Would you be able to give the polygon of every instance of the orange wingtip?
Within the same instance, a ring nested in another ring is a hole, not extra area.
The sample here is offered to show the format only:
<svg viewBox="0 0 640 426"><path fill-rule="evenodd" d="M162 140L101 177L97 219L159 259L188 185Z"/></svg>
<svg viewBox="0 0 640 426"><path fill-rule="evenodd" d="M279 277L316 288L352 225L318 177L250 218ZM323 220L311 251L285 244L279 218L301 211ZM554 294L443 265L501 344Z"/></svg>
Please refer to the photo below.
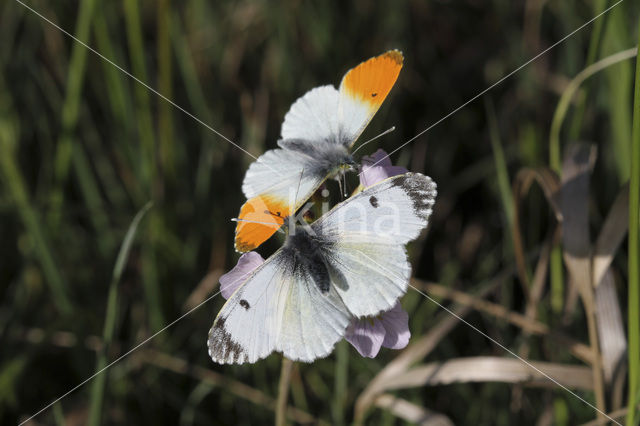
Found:
<svg viewBox="0 0 640 426"><path fill-rule="evenodd" d="M257 196L246 201L241 208L236 226L235 245L235 249L240 252L247 252L255 249L272 236L283 224L285 219L290 213L290 209L285 202L265 196Z"/></svg>
<svg viewBox="0 0 640 426"><path fill-rule="evenodd" d="M401 52L397 50L390 50L383 54L368 60L360 64L346 73L341 84L351 96L369 105L370 108L377 110L381 105L395 83L398 77L403 64L403 56Z"/></svg>

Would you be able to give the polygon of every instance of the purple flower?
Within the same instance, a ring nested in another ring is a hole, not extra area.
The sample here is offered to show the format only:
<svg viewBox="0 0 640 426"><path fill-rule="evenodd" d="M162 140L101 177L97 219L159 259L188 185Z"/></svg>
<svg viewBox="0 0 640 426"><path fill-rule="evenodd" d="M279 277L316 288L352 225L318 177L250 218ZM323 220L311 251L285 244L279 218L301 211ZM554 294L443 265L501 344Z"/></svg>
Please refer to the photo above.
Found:
<svg viewBox="0 0 640 426"><path fill-rule="evenodd" d="M251 251L242 255L233 269L227 273L221 276L219 280L221 295L227 300L235 291L248 277L253 271L265 261L259 253Z"/></svg>
<svg viewBox="0 0 640 426"><path fill-rule="evenodd" d="M406 173L409 171L403 167L397 166L393 166L387 153L383 149L380 149L370 156L364 156L362 159L362 171L360 174L360 183L365 188L373 185L380 181L392 176Z"/></svg>
<svg viewBox="0 0 640 426"><path fill-rule="evenodd" d="M376 317L359 319L354 319L348 327L345 335L345 339L356 348L359 353L364 357L374 358L377 354L382 346L392 349L401 349L407 346L411 335L408 326L408 314L403 309L398 301L393 308Z"/></svg>

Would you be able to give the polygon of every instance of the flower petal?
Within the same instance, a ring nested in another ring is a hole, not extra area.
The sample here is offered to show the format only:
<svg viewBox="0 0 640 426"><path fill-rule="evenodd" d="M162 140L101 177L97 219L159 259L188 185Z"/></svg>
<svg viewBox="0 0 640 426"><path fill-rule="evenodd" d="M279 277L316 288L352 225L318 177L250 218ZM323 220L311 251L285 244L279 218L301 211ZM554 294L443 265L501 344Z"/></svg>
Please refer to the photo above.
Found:
<svg viewBox="0 0 640 426"><path fill-rule="evenodd" d="M381 322L386 332L382 346L392 349L401 349L407 346L411 335L408 325L408 313L402 308L400 303L398 301L395 306L390 310L382 314L381 318Z"/></svg>
<svg viewBox="0 0 640 426"><path fill-rule="evenodd" d="M379 351L384 338L385 330L382 324L378 319L370 318L359 319L355 318L346 330L345 339L357 349L361 356L365 357L374 358Z"/></svg>
<svg viewBox="0 0 640 426"><path fill-rule="evenodd" d="M221 276L219 280L221 293L224 298L228 299L235 291L247 278L254 270L265 261L259 253L251 251L242 255L233 269L227 273Z"/></svg>
<svg viewBox="0 0 640 426"><path fill-rule="evenodd" d="M360 174L360 182L364 187L368 187L376 183L389 177L409 172L406 168L398 166L393 166L387 153L383 149L378 149L372 156L364 156L362 159L362 171Z"/></svg>

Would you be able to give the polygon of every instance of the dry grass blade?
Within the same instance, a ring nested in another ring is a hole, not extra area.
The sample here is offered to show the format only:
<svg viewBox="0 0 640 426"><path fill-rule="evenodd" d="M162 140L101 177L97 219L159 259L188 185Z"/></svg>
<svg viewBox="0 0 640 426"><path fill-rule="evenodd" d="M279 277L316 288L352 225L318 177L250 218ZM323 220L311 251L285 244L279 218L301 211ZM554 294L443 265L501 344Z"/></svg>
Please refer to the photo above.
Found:
<svg viewBox="0 0 640 426"><path fill-rule="evenodd" d="M552 244L559 236L558 227L556 229L545 241L541 249L539 258L534 273L529 293L529 297L525 311L525 316L529 318L536 318L538 304L543 297L545 285L547 278Z"/></svg>
<svg viewBox="0 0 640 426"><path fill-rule="evenodd" d="M594 361L591 365L593 374L595 398L598 409L598 417L602 416L601 411L606 410L598 333L593 287L591 277L591 244L589 236L589 179L595 163L596 154L595 147L582 144L573 144L568 146L564 158L562 173L562 187L560 195L560 201L563 219L563 256L572 284L576 286L581 296L586 315L590 343L594 356Z"/></svg>
<svg viewBox="0 0 640 426"><path fill-rule="evenodd" d="M406 400L387 394L382 394L375 400L375 405L380 408L386 409L398 417L409 422L423 426L453 426L454 424L448 417L442 414L434 412L414 404Z"/></svg>
<svg viewBox="0 0 640 426"><path fill-rule="evenodd" d="M596 241L592 262L593 274L593 284L597 287L600 283L611 263L628 230L629 220L629 187L627 183L621 189L608 214Z"/></svg>
<svg viewBox="0 0 640 426"><path fill-rule="evenodd" d="M576 144L568 147L563 166L561 198L560 203L564 220L562 233L564 254L566 264L574 283L578 285L579 290L584 298L592 294L590 275L590 252L591 244L589 236L589 219L588 215L589 209L589 178L595 162L595 148Z"/></svg>
<svg viewBox="0 0 640 426"><path fill-rule="evenodd" d="M514 252L519 278L528 301L530 297L530 286L528 274L526 268L526 264L524 244L522 234L520 228L520 221L521 215L520 208L520 204L527 194L532 184L535 182L540 186L552 210L557 221L562 223L562 214L557 199L560 186L560 181L556 173L548 168L524 168L519 171L514 180L513 186L514 212L514 227L513 231L514 245Z"/></svg>
<svg viewBox="0 0 640 426"><path fill-rule="evenodd" d="M195 365L177 357L153 350L144 350L137 353L137 358L149 364L183 375L188 375L202 382L206 382L216 386L222 387L226 391L238 397L268 409L274 411L276 407L276 400L261 391L224 375L200 366ZM305 424L326 424L311 415L294 407L289 406L286 411L288 418L296 423Z"/></svg>
<svg viewBox="0 0 640 426"><path fill-rule="evenodd" d="M450 299L461 305L469 306L478 311L506 321L520 328L525 332L537 335L547 336L559 344L565 347L577 358L588 364L593 363L593 354L590 347L579 342L570 337L551 329L547 325L519 313L511 311L501 305L477 298L472 295L459 291L453 290L443 286L433 283L425 283L414 279L412 282L416 287L423 289L434 296L446 298Z"/></svg>
<svg viewBox="0 0 640 426"><path fill-rule="evenodd" d="M627 347L627 342L619 302L612 271L608 269L601 281L601 285L597 286L595 297L596 305L598 334L600 338L600 346L602 354L602 362L605 381L609 386L612 383L615 376L625 359Z"/></svg>
<svg viewBox="0 0 640 426"><path fill-rule="evenodd" d="M590 368L585 366L539 362L530 362L534 367L544 372L546 376L526 365L517 359L497 357L471 357L467 358L459 358L417 366L387 381L387 389L402 389L425 386L447 385L454 383L487 382L519 383L531 386L552 387L557 386L550 382L547 376L552 377L568 388L591 391L594 387Z"/></svg>
<svg viewBox="0 0 640 426"><path fill-rule="evenodd" d="M604 419L597 419L583 424L580 426L596 426L609 425L609 417L615 420L621 419L626 415L627 411L627 407L626 407L613 411L607 414L608 418ZM640 409L640 403L636 408Z"/></svg>
<svg viewBox="0 0 640 426"><path fill-rule="evenodd" d="M445 312L437 323L427 334L411 344L392 361L383 368L369 383L356 400L355 407L355 424L361 423L364 419L366 412L373 403L377 395L385 391L385 382L391 378L406 371L411 365L431 352L444 337L460 323L459 319ZM493 291L508 277L512 275L512 271L508 270L501 273L481 289L474 297L480 299L485 297ZM473 310L468 306L456 306L451 310L460 317L464 317Z"/></svg>

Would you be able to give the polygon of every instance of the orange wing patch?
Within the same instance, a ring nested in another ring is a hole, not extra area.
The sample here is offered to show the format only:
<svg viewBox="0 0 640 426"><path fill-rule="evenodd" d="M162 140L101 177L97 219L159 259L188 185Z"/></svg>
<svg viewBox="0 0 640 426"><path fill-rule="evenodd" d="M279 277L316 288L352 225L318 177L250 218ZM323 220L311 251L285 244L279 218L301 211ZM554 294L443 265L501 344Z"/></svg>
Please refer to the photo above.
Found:
<svg viewBox="0 0 640 426"><path fill-rule="evenodd" d="M289 216L291 212L289 206L283 201L266 196L257 196L246 201L240 211L236 228L235 243L236 250L240 252L247 252L256 248L269 238L283 225L285 218Z"/></svg>
<svg viewBox="0 0 640 426"><path fill-rule="evenodd" d="M368 105L370 109L377 110L383 102L395 83L402 67L403 63L403 56L401 52L397 50L391 50L379 56L370 59L364 62L347 72L343 79L341 86L345 88L348 94L354 98Z"/></svg>

